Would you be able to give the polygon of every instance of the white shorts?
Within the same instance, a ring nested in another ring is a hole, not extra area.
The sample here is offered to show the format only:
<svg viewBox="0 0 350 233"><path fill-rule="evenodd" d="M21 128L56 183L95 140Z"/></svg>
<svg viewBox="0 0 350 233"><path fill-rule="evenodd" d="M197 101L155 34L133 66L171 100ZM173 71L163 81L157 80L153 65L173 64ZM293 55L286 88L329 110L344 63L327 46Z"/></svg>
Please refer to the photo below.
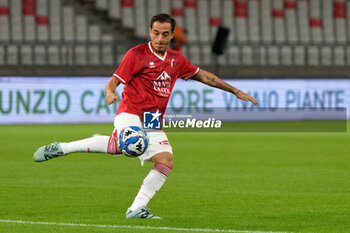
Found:
<svg viewBox="0 0 350 233"><path fill-rule="evenodd" d="M141 165L143 166L145 161L151 161L151 158L155 155L162 152L168 152L173 154L171 145L170 144L164 131L162 130L153 130L148 129L144 131L146 131L149 139L149 143L148 147L144 153L138 157L141 161ZM121 130L129 126L137 126L144 130L143 125L141 121L139 116L133 114L125 113L120 113L115 117L114 122L114 127L113 135L119 135Z"/></svg>

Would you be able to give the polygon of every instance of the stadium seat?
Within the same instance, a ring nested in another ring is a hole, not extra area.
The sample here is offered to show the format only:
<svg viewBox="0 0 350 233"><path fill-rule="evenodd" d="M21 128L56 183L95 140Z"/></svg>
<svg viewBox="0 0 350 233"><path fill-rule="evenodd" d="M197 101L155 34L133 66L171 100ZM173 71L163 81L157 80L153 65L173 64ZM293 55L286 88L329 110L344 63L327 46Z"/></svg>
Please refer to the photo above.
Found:
<svg viewBox="0 0 350 233"><path fill-rule="evenodd" d="M0 1L0 41L8 41L10 38L10 32L9 15L9 9L8 2L6 1Z"/></svg>
<svg viewBox="0 0 350 233"><path fill-rule="evenodd" d="M238 0L240 1L235 1L234 13L235 19L235 26L236 30L237 40L239 43L246 43L248 40L248 33L247 26L248 28L247 17L247 2L242 0Z"/></svg>
<svg viewBox="0 0 350 233"><path fill-rule="evenodd" d="M16 42L24 40L23 39L23 23L22 4L22 0L11 0L10 11L10 15L11 39Z"/></svg>
<svg viewBox="0 0 350 233"><path fill-rule="evenodd" d="M36 8L36 16L46 16L47 18L48 14L48 0L36 0L35 4Z"/></svg>
<svg viewBox="0 0 350 233"><path fill-rule="evenodd" d="M56 45L49 45L48 48L48 65L60 65L60 60L59 47Z"/></svg>
<svg viewBox="0 0 350 233"><path fill-rule="evenodd" d="M275 66L279 65L280 61L279 52L277 47L275 46L270 46L267 48L268 54L268 63L266 64L270 65Z"/></svg>
<svg viewBox="0 0 350 233"><path fill-rule="evenodd" d="M42 45L35 45L34 50L34 60L36 65L46 65L47 63L47 58L46 54L47 55L45 47Z"/></svg>
<svg viewBox="0 0 350 233"><path fill-rule="evenodd" d="M87 63L87 56L86 45L81 44L77 44L79 45L76 45L74 49L75 49L74 54L75 60L75 64L80 65L86 65Z"/></svg>
<svg viewBox="0 0 350 233"><path fill-rule="evenodd" d="M24 40L29 41L35 41L36 39L36 29L35 10L35 0L23 0L23 4L24 32Z"/></svg>
<svg viewBox="0 0 350 233"><path fill-rule="evenodd" d="M93 25L89 25L88 30L89 30L89 34L88 39L89 37L89 41L94 42L99 42L101 39L101 31L100 26L92 24Z"/></svg>
<svg viewBox="0 0 350 233"><path fill-rule="evenodd" d="M328 66L332 65L332 60L333 60L332 56L332 52L331 47L327 46L322 46L321 49L321 65L326 66Z"/></svg>
<svg viewBox="0 0 350 233"><path fill-rule="evenodd" d="M48 1L46 0L36 0L36 15L37 35L37 39L40 41L48 41L49 36L49 32L48 25L49 27L48 11Z"/></svg>
<svg viewBox="0 0 350 233"><path fill-rule="evenodd" d="M212 59L211 46L207 45L203 45L201 49L202 53L202 63L200 63L204 65L208 65L212 64Z"/></svg>
<svg viewBox="0 0 350 233"><path fill-rule="evenodd" d="M74 28L75 24L73 8L69 6L65 6L62 8L63 16L63 37L64 41L69 42L71 42L75 40L75 33Z"/></svg>
<svg viewBox="0 0 350 233"><path fill-rule="evenodd" d="M93 65L100 65L101 60L100 55L100 50L98 45L89 45L88 50L88 64Z"/></svg>
<svg viewBox="0 0 350 233"><path fill-rule="evenodd" d="M320 0L310 0L310 14L309 25L310 23L312 42L320 44L319 43L323 42L323 38L322 31L323 24L322 19L320 13Z"/></svg>
<svg viewBox="0 0 350 233"><path fill-rule="evenodd" d="M230 46L229 49L229 64L232 65L240 65L241 62L239 61L241 60L240 57L240 50L238 46Z"/></svg>
<svg viewBox="0 0 350 233"><path fill-rule="evenodd" d="M304 66L306 64L305 57L305 50L304 46L295 46L293 51L294 55L294 62L293 60L294 65L300 66Z"/></svg>
<svg viewBox="0 0 350 233"><path fill-rule="evenodd" d="M148 29L149 27L147 22L148 22L146 15L146 8L145 1L143 0L134 0L135 9L134 9L136 17L135 18L135 35L142 38L147 38L148 34Z"/></svg>
<svg viewBox="0 0 350 233"><path fill-rule="evenodd" d="M20 61L22 65L32 65L33 63L33 55L32 46L28 45L21 45L20 48Z"/></svg>
<svg viewBox="0 0 350 233"><path fill-rule="evenodd" d="M338 0L334 1L334 15L335 21L336 37L336 41L341 43L345 43L347 39L346 38L346 19L345 21L346 13L346 5L344 1L342 0Z"/></svg>
<svg viewBox="0 0 350 233"><path fill-rule="evenodd" d="M122 18L122 23L123 27L127 28L128 29L133 29L134 25L133 8L133 0L121 0L121 11L122 15L121 20Z"/></svg>
<svg viewBox="0 0 350 233"><path fill-rule="evenodd" d="M334 41L334 32L333 9L333 5L332 1L322 1L323 7L322 12L323 26L324 42L327 43L333 43Z"/></svg>
<svg viewBox="0 0 350 233"><path fill-rule="evenodd" d="M49 37L48 21L48 17L46 16L38 16L36 17L37 27L37 39L40 41L48 41Z"/></svg>
<svg viewBox="0 0 350 233"><path fill-rule="evenodd" d="M350 47L346 47L346 65L350 65Z"/></svg>
<svg viewBox="0 0 350 233"><path fill-rule="evenodd" d="M215 39L219 25L220 27L222 23L221 10L221 0L217 0L215 1L209 1L210 11L209 10L210 14L210 37L212 41Z"/></svg>
<svg viewBox="0 0 350 233"><path fill-rule="evenodd" d="M96 7L98 10L107 11L108 9L110 0L95 0L96 2Z"/></svg>
<svg viewBox="0 0 350 233"><path fill-rule="evenodd" d="M153 16L154 15L158 13L160 13L160 4L158 0L147 0L146 3L146 7L143 9L147 11L146 12L145 17L146 15L145 22L145 27L148 33L149 24L148 26L148 24Z"/></svg>
<svg viewBox="0 0 350 233"><path fill-rule="evenodd" d="M242 63L240 64L245 65L252 65L253 63L253 50L251 46L243 46L242 49Z"/></svg>
<svg viewBox="0 0 350 233"><path fill-rule="evenodd" d="M223 0L223 9L222 14L223 16L222 25L230 30L228 40L229 42L233 42L235 41L234 24L234 13L233 15L234 10L234 6L233 1L229 0Z"/></svg>
<svg viewBox="0 0 350 233"><path fill-rule="evenodd" d="M342 46L337 46L335 47L334 48L334 65L338 66L342 66L346 65L345 58L345 51L346 51L344 47Z"/></svg>
<svg viewBox="0 0 350 233"><path fill-rule="evenodd" d="M264 46L259 46L258 49L258 56L259 54L257 64L260 65L266 65L267 63L267 59L268 61L267 56L266 47Z"/></svg>
<svg viewBox="0 0 350 233"><path fill-rule="evenodd" d="M160 12L164 13L171 14L171 0L160 0Z"/></svg>
<svg viewBox="0 0 350 233"><path fill-rule="evenodd" d="M183 2L182 0L173 0L172 2L173 6L172 4L171 14L172 16L176 21L177 25L184 27L182 26L184 26L183 17L184 17Z"/></svg>
<svg viewBox="0 0 350 233"><path fill-rule="evenodd" d="M272 11L274 32L274 40L275 42L280 44L285 42L285 30L284 23L285 25L284 19L285 17L283 7L283 1L281 0L274 0L273 3L273 7Z"/></svg>
<svg viewBox="0 0 350 233"><path fill-rule="evenodd" d="M292 51L290 46L283 46L281 49L281 65L283 65L288 66L293 65L292 58Z"/></svg>
<svg viewBox="0 0 350 233"><path fill-rule="evenodd" d="M248 17L249 33L250 41L253 43L258 43L260 42L259 25L259 8L258 6L259 2L257 1L248 1Z"/></svg>
<svg viewBox="0 0 350 233"><path fill-rule="evenodd" d="M0 46L0 65L5 65L6 64L6 60L5 62L6 59L5 54L5 47L1 45Z"/></svg>
<svg viewBox="0 0 350 233"><path fill-rule="evenodd" d="M68 44L61 46L60 50L61 58L61 65L72 65L74 64L73 59L73 46L71 45L66 45Z"/></svg>
<svg viewBox="0 0 350 233"><path fill-rule="evenodd" d="M299 41L303 43L308 43L310 42L310 38L309 21L308 14L309 6L307 1L297 1L297 8L298 26L299 30L298 31L299 37Z"/></svg>
<svg viewBox="0 0 350 233"><path fill-rule="evenodd" d="M227 63L226 54L222 54L224 55L219 55L217 58L217 63L221 66L227 65Z"/></svg>
<svg viewBox="0 0 350 233"><path fill-rule="evenodd" d="M18 46L16 45L9 45L7 48L7 65L16 65L20 64L18 62L19 56L18 51L19 53L18 49Z"/></svg>
<svg viewBox="0 0 350 233"><path fill-rule="evenodd" d="M185 18L184 23L185 21L184 27L187 31L187 37L189 42L196 42L197 40L197 34L198 36L197 30L196 13L195 15L196 9L196 1L194 0L186 0L184 3L184 14Z"/></svg>
<svg viewBox="0 0 350 233"><path fill-rule="evenodd" d="M307 59L308 65L313 66L318 66L319 64L319 50L317 46L308 46L307 49L308 61Z"/></svg>
<svg viewBox="0 0 350 233"><path fill-rule="evenodd" d="M116 20L121 18L121 0L110 0L109 3L109 9L108 14L111 19L115 19Z"/></svg>
<svg viewBox="0 0 350 233"><path fill-rule="evenodd" d="M199 34L199 41L204 42L208 42L210 41L209 26L209 17L207 11L208 13L208 1L206 0L201 0L197 2L197 7L198 11L197 18Z"/></svg>
<svg viewBox="0 0 350 233"><path fill-rule="evenodd" d="M76 37L76 41L81 42L86 42L88 39L88 29L87 20L85 16L81 15L77 15L75 19L75 30L74 30L76 34L75 39Z"/></svg>
<svg viewBox="0 0 350 233"><path fill-rule="evenodd" d="M261 22L262 38L262 42L267 44L272 42L273 37L272 36L272 22L271 11L272 13L271 1L269 0L264 0L266 1L261 1Z"/></svg>
<svg viewBox="0 0 350 233"><path fill-rule="evenodd" d="M189 50L189 52L190 56L189 56L192 63L196 65L200 64L201 58L200 47L198 46L191 46Z"/></svg>
<svg viewBox="0 0 350 233"><path fill-rule="evenodd" d="M297 26L296 21L297 23L296 16L296 2L293 0L287 0L284 2L286 29L287 41L291 44L296 43L300 40L298 40Z"/></svg>
<svg viewBox="0 0 350 233"><path fill-rule="evenodd" d="M62 15L61 17L62 10L61 1L51 0L50 0L49 9L50 14L49 15L49 25L50 23L49 32L49 37L51 41L56 42L61 41L62 37L62 31L61 33L62 25Z"/></svg>
<svg viewBox="0 0 350 233"><path fill-rule="evenodd" d="M181 47L181 52L188 60L189 58L189 49L188 48L190 47L185 45Z"/></svg>
<svg viewBox="0 0 350 233"><path fill-rule="evenodd" d="M347 33L347 37L348 39L347 41L349 44L350 40L350 22L349 24L350 20L350 1L346 1L346 13L347 29L346 27Z"/></svg>
<svg viewBox="0 0 350 233"><path fill-rule="evenodd" d="M123 56L119 57L118 56L118 61L115 61L114 57L113 56L113 48L112 44L113 38L112 36L108 34L104 34L103 36L102 34L102 43L103 41L102 50L102 64L105 65L114 65L117 63L115 62L120 63ZM122 54L124 53L119 53Z"/></svg>

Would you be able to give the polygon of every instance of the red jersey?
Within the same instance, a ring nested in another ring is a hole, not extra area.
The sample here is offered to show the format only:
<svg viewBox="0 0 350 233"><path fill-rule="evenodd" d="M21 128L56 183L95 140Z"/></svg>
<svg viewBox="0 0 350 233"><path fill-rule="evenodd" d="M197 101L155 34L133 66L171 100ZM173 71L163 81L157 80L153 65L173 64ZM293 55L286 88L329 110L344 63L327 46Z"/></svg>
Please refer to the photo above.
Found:
<svg viewBox="0 0 350 233"><path fill-rule="evenodd" d="M137 115L143 118L143 112L148 111L155 111L159 110L163 116L170 96L175 83L178 78L182 78L186 80L198 74L200 69L192 64L179 52L169 49L166 52L163 58L157 55L153 50L151 46L151 42L148 43L142 44L131 49L125 54L120 65L114 73L113 76L121 81L125 85L120 104L118 108L117 114L125 112Z"/></svg>

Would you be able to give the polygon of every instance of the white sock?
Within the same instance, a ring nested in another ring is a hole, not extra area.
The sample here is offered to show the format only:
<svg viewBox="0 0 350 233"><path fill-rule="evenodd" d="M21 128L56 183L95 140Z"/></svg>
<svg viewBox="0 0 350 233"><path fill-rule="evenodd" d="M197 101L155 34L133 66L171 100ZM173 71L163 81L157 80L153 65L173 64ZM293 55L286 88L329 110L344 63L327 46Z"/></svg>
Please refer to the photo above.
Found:
<svg viewBox="0 0 350 233"><path fill-rule="evenodd" d="M170 173L171 169L167 166L163 164L157 163L152 169L150 172L143 181L142 185L134 201L130 207L128 208L132 211L133 211L143 206L146 206L148 203L159 190L165 182L169 173Z"/></svg>
<svg viewBox="0 0 350 233"><path fill-rule="evenodd" d="M94 152L105 153L116 154L117 147L117 143L113 137L105 136L95 136L93 137L81 140L71 142L67 143L60 143L62 149L65 155L66 154L67 154L75 152Z"/></svg>

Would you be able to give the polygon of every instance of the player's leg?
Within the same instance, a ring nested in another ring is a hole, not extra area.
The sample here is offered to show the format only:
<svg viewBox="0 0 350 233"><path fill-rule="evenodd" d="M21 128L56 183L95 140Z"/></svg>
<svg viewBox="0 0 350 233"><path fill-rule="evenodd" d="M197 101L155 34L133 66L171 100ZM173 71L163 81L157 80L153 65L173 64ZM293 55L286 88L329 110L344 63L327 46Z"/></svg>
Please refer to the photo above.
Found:
<svg viewBox="0 0 350 233"><path fill-rule="evenodd" d="M98 135L100 136L95 136L81 140L65 143L52 143L52 144L40 147L34 154L34 161L39 162L45 161L50 159L77 152L90 152L101 153L116 154L120 154L117 144L117 138L113 136L102 136Z"/></svg>
<svg viewBox="0 0 350 233"><path fill-rule="evenodd" d="M154 162L154 166L146 177L143 181L140 189L132 204L129 208L126 214L126 218L155 218L159 219L160 218L155 216L148 211L146 207L149 202L164 184L173 166L172 154L168 152L162 152L152 157L152 161Z"/></svg>
<svg viewBox="0 0 350 233"><path fill-rule="evenodd" d="M114 122L115 129L114 129L112 137L106 136L96 136L89 138L77 141L66 143L55 143L41 147L36 151L34 155L34 159L36 162L40 162L44 161L61 156L76 152L94 152L114 154L121 154L121 153L117 145L118 139L117 140L118 134L123 127L130 125L141 125L139 117L135 115L122 113L116 116ZM124 122L128 123L123 126Z"/></svg>
<svg viewBox="0 0 350 233"><path fill-rule="evenodd" d="M148 149L144 154L140 156L140 160L142 161L150 160L154 162L154 166L146 177L143 181L140 189L132 204L129 208L126 214L126 218L157 218L152 214L148 211L146 207L148 203L159 190L165 182L169 174L173 167L173 160L172 149L168 141L164 132L148 133L149 139L150 140Z"/></svg>

